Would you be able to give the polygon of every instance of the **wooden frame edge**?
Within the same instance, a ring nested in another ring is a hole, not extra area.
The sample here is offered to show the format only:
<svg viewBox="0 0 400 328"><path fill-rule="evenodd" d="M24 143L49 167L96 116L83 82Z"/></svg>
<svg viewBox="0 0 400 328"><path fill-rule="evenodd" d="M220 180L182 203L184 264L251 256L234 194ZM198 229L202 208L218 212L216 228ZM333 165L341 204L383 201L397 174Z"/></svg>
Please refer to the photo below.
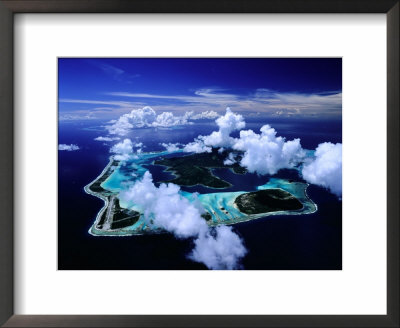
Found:
<svg viewBox="0 0 400 328"><path fill-rule="evenodd" d="M392 321L399 326L399 310L400 306L399 299L399 202L399 170L400 130L399 125L400 119L399 113L400 109L399 102L399 44L400 40L399 31L399 22L400 4L398 1L387 14L387 118L387 222L387 312Z"/></svg>
<svg viewBox="0 0 400 328"><path fill-rule="evenodd" d="M2 117L0 120L0 148L2 151L0 158L0 206L1 210L0 219L0 324L13 314L14 310L13 286L14 282L13 269L13 173L13 67L13 13L0 2L0 68L1 72L0 77L0 108Z"/></svg>

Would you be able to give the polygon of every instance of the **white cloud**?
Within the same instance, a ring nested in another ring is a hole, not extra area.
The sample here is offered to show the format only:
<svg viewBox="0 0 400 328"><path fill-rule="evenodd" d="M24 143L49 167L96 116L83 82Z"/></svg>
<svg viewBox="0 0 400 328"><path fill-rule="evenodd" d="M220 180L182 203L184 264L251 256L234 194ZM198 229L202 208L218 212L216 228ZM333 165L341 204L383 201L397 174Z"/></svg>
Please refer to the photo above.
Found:
<svg viewBox="0 0 400 328"><path fill-rule="evenodd" d="M299 109L289 109L283 108L276 111L276 112L271 114L272 116L285 117L292 117L299 114L300 113Z"/></svg>
<svg viewBox="0 0 400 328"><path fill-rule="evenodd" d="M106 126L106 128L110 134L115 134L123 136L129 133L129 132L133 127L133 126L129 121L129 120L128 116L124 116L129 114L124 114L117 120L110 121L111 125Z"/></svg>
<svg viewBox="0 0 400 328"><path fill-rule="evenodd" d="M74 144L66 145L68 144L59 144L58 149L58 150L63 151L75 151L80 149L79 146L78 146Z"/></svg>
<svg viewBox="0 0 400 328"><path fill-rule="evenodd" d="M175 116L170 112L164 112L156 116L155 121L150 124L150 126L157 127L169 127L184 124L188 122L182 122L182 117L176 116Z"/></svg>
<svg viewBox="0 0 400 328"><path fill-rule="evenodd" d="M244 167L250 172L255 172L261 174L276 174L281 168L292 168L304 158L305 154L300 143L300 139L296 139L286 142L284 137L276 137L276 131L268 125L264 125L260 130L260 135L251 130L241 131L239 139L235 139L233 149L243 151L245 152L239 164Z"/></svg>
<svg viewBox="0 0 400 328"><path fill-rule="evenodd" d="M163 112L157 115L155 111L149 106L144 107L139 109L133 109L130 113L124 114L117 119L110 121L111 125L107 125L106 128L110 134L115 134L123 136L129 133L133 128L154 127L168 127L180 125L187 124L187 118L184 116L176 116L170 112Z"/></svg>
<svg viewBox="0 0 400 328"><path fill-rule="evenodd" d="M279 114L285 114L285 112L290 115L327 114L336 113L340 113L342 108L342 93L338 91L322 93L284 93L275 91L268 89L257 89L253 96L252 100L268 109L277 110Z"/></svg>
<svg viewBox="0 0 400 328"><path fill-rule="evenodd" d="M131 140L129 139L124 139L123 141L118 143L111 147L110 152L116 154L114 157L117 161L118 160L124 161L129 159L132 154L133 156L133 144Z"/></svg>
<svg viewBox="0 0 400 328"><path fill-rule="evenodd" d="M129 113L123 115L111 125L107 126L106 127L110 134L126 135L132 128L137 127L143 127L151 125L155 121L157 116L155 112L151 107L146 106L140 109L133 110Z"/></svg>
<svg viewBox="0 0 400 328"><path fill-rule="evenodd" d="M177 237L184 238L195 236L201 231L208 229L205 220L201 218L201 211L197 205L192 203L186 198L182 197L179 193L180 187L172 183L166 184L161 184L159 188L154 185L152 179L152 175L147 171L142 179L138 181L126 191L121 192L121 198L129 200L142 208L145 221L150 225L152 220L155 225L175 234Z"/></svg>
<svg viewBox="0 0 400 328"><path fill-rule="evenodd" d="M246 250L240 238L233 232L231 228L225 227L209 228L205 221L201 216L204 210L199 202L195 200L191 202L179 193L180 189L179 186L172 184L161 184L158 188L154 185L151 174L147 171L142 179L138 181L127 190L120 193L120 198L132 202L141 208L143 213L144 218L148 224L153 224L170 232L179 238L195 238L195 247L189 258L203 263L208 267L212 269L234 269L238 267L240 259L246 254Z"/></svg>
<svg viewBox="0 0 400 328"><path fill-rule="evenodd" d="M191 253L190 258L198 262L202 262L208 267L212 269L234 269L238 267L238 260L244 257L247 252L246 248L243 245L243 243L239 236L233 232L231 227L225 226L220 226L215 229L201 235L194 241L195 247Z"/></svg>
<svg viewBox="0 0 400 328"><path fill-rule="evenodd" d="M100 136L96 138L93 140L98 141L103 141L108 142L118 140L121 138L117 137L106 137Z"/></svg>
<svg viewBox="0 0 400 328"><path fill-rule="evenodd" d="M161 143L162 146L165 147L168 152L174 152L180 150L179 145L182 145L179 143Z"/></svg>
<svg viewBox="0 0 400 328"><path fill-rule="evenodd" d="M234 143L234 138L230 137L230 135L233 131L241 129L245 127L245 122L242 115L233 113L230 108L226 108L226 112L224 116L221 116L215 121L219 127L218 131L213 131L210 135L204 136L199 136L191 143L187 144L184 148L184 152L193 152L197 153L206 152L211 152L211 147L231 147Z"/></svg>
<svg viewBox="0 0 400 328"><path fill-rule="evenodd" d="M188 112L184 114L187 115L190 120L210 119L215 119L219 117L220 115L216 112L212 110L208 111L205 111L198 114L194 114L194 112Z"/></svg>
<svg viewBox="0 0 400 328"><path fill-rule="evenodd" d="M220 130L212 132L209 136L199 136L192 142L186 145L183 149L186 152L193 152L197 153L206 152L211 152L213 147L220 147L220 153L224 148L242 151L243 155L240 161L240 165L252 173L275 175L280 169L289 168L293 168L305 161L302 170L303 178L308 182L328 188L334 194L341 196L342 190L342 144L323 143L318 146L315 153L315 159L310 161L306 157L306 153L301 146L300 139L296 139L287 141L284 137L277 136L277 131L268 125L262 126L259 134L251 130L241 130L239 138L232 138L230 135L232 131L241 129L246 125L242 116L235 114L227 107L226 114L215 120ZM236 162L234 154L230 153L223 163L230 166Z"/></svg>
<svg viewBox="0 0 400 328"><path fill-rule="evenodd" d="M195 139L194 141L184 146L183 151L186 152L202 153L206 152L210 153L212 150L212 148L208 146L205 145L203 141L199 139Z"/></svg>
<svg viewBox="0 0 400 328"><path fill-rule="evenodd" d="M96 117L94 113L92 112L83 113L82 111L77 112L79 113L68 113L60 114L59 117L59 121L63 121L82 120L91 120L96 119Z"/></svg>
<svg viewBox="0 0 400 328"><path fill-rule="evenodd" d="M120 107L125 107L125 108L131 105L131 103L130 102L118 101L107 101L101 100L73 99L69 99L63 98L58 100L61 103L76 103L80 104L99 105L108 105Z"/></svg>
<svg viewBox="0 0 400 328"><path fill-rule="evenodd" d="M259 174L276 174L280 169L287 168L293 168L304 159L305 153L300 144L300 139L286 141L285 138L276 136L276 131L268 125L264 125L260 130L260 134L255 133L253 130L241 130L239 138L234 138L229 135L234 131L239 130L245 127L245 122L242 116L234 113L228 107L225 115L220 117L216 121L219 129L206 136L200 136L184 147L184 151L189 152L211 152L211 147L216 147L238 150L243 152L243 156L239 164L244 167L250 172L255 172ZM224 162L225 165L230 165L235 163L234 154L230 153L228 157Z"/></svg>
<svg viewBox="0 0 400 328"><path fill-rule="evenodd" d="M107 95L130 98L168 100L174 101L175 103L180 102L194 104L198 103L202 104L209 105L221 104L225 106L229 103L233 103L239 99L236 95L225 93L221 93L221 90L217 89L210 89L200 89L195 91L193 95L163 95L155 94L139 93L119 92L115 92L107 93Z"/></svg>
<svg viewBox="0 0 400 328"><path fill-rule="evenodd" d="M223 161L224 165L231 165L236 163L235 156L235 154L233 153L229 153L228 158ZM222 147L221 149L223 149Z"/></svg>
<svg viewBox="0 0 400 328"><path fill-rule="evenodd" d="M157 114L149 105L142 108L131 110L131 112L124 114L117 119L108 122L112 124L106 126L106 128L110 134L115 134L123 136L129 133L133 128L158 127L171 127L181 125L194 124L188 120L207 119L211 119L219 116L215 111L206 111L195 115L193 111L185 112L182 116L178 115L175 115L171 112L164 112Z"/></svg>
<svg viewBox="0 0 400 328"><path fill-rule="evenodd" d="M259 113L265 117L278 116L301 117L319 117L340 118L342 110L342 94L340 90L318 93L285 93L267 89L256 89L246 94L235 94L224 90L207 88L209 89L199 89L188 95L163 95L140 93L114 92L106 93L107 96L119 97L117 99L130 99L134 101L120 101L93 99L60 99L59 104L70 103L82 104L90 106L90 111L95 110L97 118L111 117L109 111L100 111L95 108L99 105L115 106L113 113L124 114L133 109L148 105L153 106L160 112L172 112L176 116L188 120L191 115L190 120L205 118L209 119L216 118L217 112L221 112L228 106L236 112L249 116ZM193 112L190 116L184 113Z"/></svg>
<svg viewBox="0 0 400 328"><path fill-rule="evenodd" d="M245 126L245 122L242 115L238 114L235 114L227 107L225 115L220 117L216 120L219 130L211 133L210 135L201 137L201 138L206 146L219 147L229 147L233 145L234 139L229 136L234 131L243 129Z"/></svg>
<svg viewBox="0 0 400 328"><path fill-rule="evenodd" d="M133 144L131 140L127 138L121 142L114 145L110 150L110 152L116 153L119 154L129 153L133 152Z"/></svg>
<svg viewBox="0 0 400 328"><path fill-rule="evenodd" d="M161 104L166 101L175 102L171 110L191 110L195 109L198 113L201 108L214 109L218 111L228 106L237 112L242 112L247 114L251 111L258 112L273 116L279 115L292 116L311 117L315 115L322 116L338 117L341 113L342 109L342 95L341 90L321 93L289 93L279 92L268 89L257 89L248 94L237 94L224 92L220 89L213 89L209 88L196 90L193 95L168 95L146 94L120 92L108 93L108 95L146 100L156 102L159 109L164 106ZM166 105L164 109L169 108Z"/></svg>
<svg viewBox="0 0 400 328"><path fill-rule="evenodd" d="M311 162L307 163L303 166L302 173L303 177L307 182L322 186L326 188L339 197L342 195L342 144L340 143L334 144L326 141L325 143L319 144L315 152L315 157Z"/></svg>

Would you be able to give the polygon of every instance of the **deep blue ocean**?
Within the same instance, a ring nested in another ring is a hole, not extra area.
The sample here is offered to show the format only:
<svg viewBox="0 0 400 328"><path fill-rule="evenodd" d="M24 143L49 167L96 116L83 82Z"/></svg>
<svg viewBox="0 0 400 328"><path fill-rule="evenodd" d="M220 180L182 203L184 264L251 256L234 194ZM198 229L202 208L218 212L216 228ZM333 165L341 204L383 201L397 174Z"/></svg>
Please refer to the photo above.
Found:
<svg viewBox="0 0 400 328"><path fill-rule="evenodd" d="M193 247L191 240L178 240L172 234L150 235L122 237L102 237L89 235L88 231L103 204L101 200L85 193L82 188L98 176L109 161L109 148L113 143L105 143L93 140L99 136L105 136L104 122L89 120L80 122L59 121L59 144L77 144L81 149L77 151L58 151L58 268L62 270L86 270L207 269L204 265L187 259L187 255ZM326 190L311 184L307 190L309 196L318 206L318 210L315 214L289 216L271 216L234 225L234 229L243 239L248 252L242 262L243 270L340 270L342 266L342 202ZM342 130L341 121L291 120L282 120L274 119L267 122L288 140L299 137L303 148L314 149L322 142L342 142ZM132 134L127 136L136 142L143 142L145 151L163 150L159 143L189 142L199 135L206 135L217 129L214 122L198 122L194 125L173 129L136 129ZM248 184L265 184L268 180L268 176L261 177L249 174L246 180ZM281 170L277 176L302 181L295 170ZM237 177L228 170L216 170L215 173L234 184ZM166 174L160 169L152 167L151 172L155 181L166 179ZM248 121L245 127L258 131L266 122ZM199 187L185 189L189 191L210 192Z"/></svg>

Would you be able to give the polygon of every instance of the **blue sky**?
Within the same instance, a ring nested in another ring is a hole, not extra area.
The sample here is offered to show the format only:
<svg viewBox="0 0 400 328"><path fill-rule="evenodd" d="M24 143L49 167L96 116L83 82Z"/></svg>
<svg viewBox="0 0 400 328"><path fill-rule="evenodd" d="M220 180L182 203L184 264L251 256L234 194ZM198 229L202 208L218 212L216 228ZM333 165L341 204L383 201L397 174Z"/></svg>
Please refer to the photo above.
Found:
<svg viewBox="0 0 400 328"><path fill-rule="evenodd" d="M212 110L222 114L227 106L245 116L259 115L274 117L294 117L340 118L342 105L342 63L340 58L305 58L301 59L287 58L278 59L270 58L231 58L227 59L149 58L60 58L58 63L59 105L60 119L109 119L116 118L135 109L150 105L157 113L171 112L175 115L181 115L187 111L200 112Z"/></svg>

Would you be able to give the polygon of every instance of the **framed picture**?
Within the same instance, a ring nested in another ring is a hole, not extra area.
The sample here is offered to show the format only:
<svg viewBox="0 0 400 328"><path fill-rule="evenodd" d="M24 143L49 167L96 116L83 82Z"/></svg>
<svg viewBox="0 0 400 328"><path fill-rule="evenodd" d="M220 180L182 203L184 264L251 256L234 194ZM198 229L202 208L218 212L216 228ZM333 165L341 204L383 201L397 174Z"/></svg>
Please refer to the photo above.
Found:
<svg viewBox="0 0 400 328"><path fill-rule="evenodd" d="M200 270L204 269L287 270L342 270L342 208L341 203L342 163L342 58L150 58L58 58L58 151L58 270L100 270ZM111 91L97 99L99 90L111 90L121 88L138 92ZM94 203L92 212L88 195L99 198L103 204ZM303 232L304 221L300 217L306 219L313 236ZM321 90L317 93L307 91L317 88ZM92 220L89 229L86 217ZM275 123L282 131L274 130ZM81 106L92 106L86 110Z"/></svg>
<svg viewBox="0 0 400 328"><path fill-rule="evenodd" d="M3 326L267 326L355 326L398 327L398 200L399 106L398 86L399 2L353 1L345 4L334 1L304 3L290 0L282 2L185 3L92 1L84 4L64 1L1 1L1 31L2 95L2 173L1 258L0 287L4 297L0 309Z"/></svg>

